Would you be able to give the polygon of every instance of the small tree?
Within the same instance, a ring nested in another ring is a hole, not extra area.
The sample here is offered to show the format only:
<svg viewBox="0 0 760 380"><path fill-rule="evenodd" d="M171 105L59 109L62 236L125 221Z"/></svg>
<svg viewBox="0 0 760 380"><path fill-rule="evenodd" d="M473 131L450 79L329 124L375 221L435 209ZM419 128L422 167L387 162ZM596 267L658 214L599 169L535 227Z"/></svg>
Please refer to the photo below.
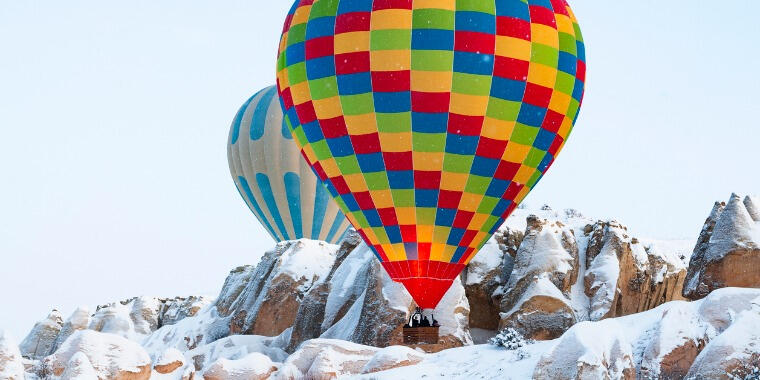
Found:
<svg viewBox="0 0 760 380"><path fill-rule="evenodd" d="M502 330L495 336L488 340L490 344L499 347L503 347L510 351L516 351L517 359L521 360L529 357L531 355L523 348L526 346L534 343L534 341L529 339L525 339L525 337L513 328L506 328Z"/></svg>

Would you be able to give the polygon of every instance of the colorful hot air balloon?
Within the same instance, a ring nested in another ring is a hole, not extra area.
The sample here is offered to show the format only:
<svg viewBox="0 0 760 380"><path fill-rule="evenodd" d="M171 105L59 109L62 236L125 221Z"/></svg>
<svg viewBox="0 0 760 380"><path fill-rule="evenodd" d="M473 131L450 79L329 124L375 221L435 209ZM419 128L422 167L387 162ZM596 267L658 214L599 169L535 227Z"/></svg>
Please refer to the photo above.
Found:
<svg viewBox="0 0 760 380"><path fill-rule="evenodd" d="M344 213L377 255L392 278L403 283L420 307L434 308L457 275L548 170L572 130L584 93L585 71L584 46L578 24L565 0L298 0L285 21L278 59L278 88L287 123L308 162L325 182Z"/></svg>
<svg viewBox="0 0 760 380"><path fill-rule="evenodd" d="M337 243L349 227L348 222L325 188L301 156L300 152L283 120L282 112L277 95L276 87L272 86L262 90L250 98L239 110L232 123L227 147L229 168L237 189L251 210L273 238L278 241L307 238Z"/></svg>

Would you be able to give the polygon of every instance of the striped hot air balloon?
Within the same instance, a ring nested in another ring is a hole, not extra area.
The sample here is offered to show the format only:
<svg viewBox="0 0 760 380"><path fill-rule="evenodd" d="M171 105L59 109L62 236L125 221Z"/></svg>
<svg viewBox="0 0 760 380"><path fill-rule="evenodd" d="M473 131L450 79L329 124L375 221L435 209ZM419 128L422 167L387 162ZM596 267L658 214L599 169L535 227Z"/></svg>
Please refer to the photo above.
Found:
<svg viewBox="0 0 760 380"><path fill-rule="evenodd" d="M323 185L303 158L287 127L283 122L283 116L277 95L276 87L272 86L262 90L247 100L239 110L232 123L228 141L228 163L233 180L241 196L257 218L276 241L306 238L337 243L350 226L340 210Z"/></svg>
<svg viewBox="0 0 760 380"><path fill-rule="evenodd" d="M568 138L578 114L585 87L585 46L575 17L565 0L296 0L286 20L280 44L277 70L278 88L287 123L307 160L393 279L402 282L421 308L434 308L459 273L548 170Z"/></svg>

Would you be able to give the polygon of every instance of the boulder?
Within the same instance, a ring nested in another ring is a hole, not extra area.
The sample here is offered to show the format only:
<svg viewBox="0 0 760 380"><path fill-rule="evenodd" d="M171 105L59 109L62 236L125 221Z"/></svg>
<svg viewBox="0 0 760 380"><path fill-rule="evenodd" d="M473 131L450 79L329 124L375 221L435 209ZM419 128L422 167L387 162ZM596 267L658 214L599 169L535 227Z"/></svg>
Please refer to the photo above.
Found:
<svg viewBox="0 0 760 380"><path fill-rule="evenodd" d="M92 330L80 330L71 335L56 352L44 359L43 363L45 373L60 376L68 369L69 364L88 367L81 358L72 361L77 353L83 353L100 379L127 380L136 380L149 379L151 374L151 359L145 350L138 344L117 335L97 332ZM88 371L84 367L81 371Z"/></svg>
<svg viewBox="0 0 760 380"><path fill-rule="evenodd" d="M425 354L405 346L391 346L382 349L377 352L362 369L361 373L365 374L388 370L390 369L412 365L419 363L425 358Z"/></svg>
<svg viewBox="0 0 760 380"><path fill-rule="evenodd" d="M155 371L161 374L166 374L171 373L180 368L184 367L185 363L185 359L183 355L180 351L175 348L168 348L161 354L155 362L154 367Z"/></svg>
<svg viewBox="0 0 760 380"><path fill-rule="evenodd" d="M305 342L284 362L281 371L273 377L283 379L287 378L296 379L300 378L319 379L333 379L343 375L360 374L364 368L380 350L374 347L366 346L340 340L328 339L314 339Z"/></svg>
<svg viewBox="0 0 760 380"><path fill-rule="evenodd" d="M664 311L654 333L644 351L640 367L641 377L649 379L681 379L686 376L694 361L709 340L708 325L700 317L699 313L690 304L679 302L672 305L669 309Z"/></svg>
<svg viewBox="0 0 760 380"><path fill-rule="evenodd" d="M262 380L270 378L270 375L276 371L278 367L270 358L262 354L254 352L247 355L237 360L219 359L209 366L203 373L203 380Z"/></svg>
<svg viewBox="0 0 760 380"><path fill-rule="evenodd" d="M731 325L704 348L694 362L686 377L693 378L727 379L726 380L755 378L760 372L760 319L760 298L753 300L753 308L740 313Z"/></svg>
<svg viewBox="0 0 760 380"><path fill-rule="evenodd" d="M329 274L335 260L338 246L311 240L304 239L279 243L274 250L267 252L255 269L248 267L238 268L230 274L216 302L217 311L221 317L230 317L230 334L247 334L271 336L279 335L293 324L296 318L296 314L302 300L311 287Z"/></svg>
<svg viewBox="0 0 760 380"><path fill-rule="evenodd" d="M760 287L760 278L757 274L757 268L760 268L760 223L756 198L750 197L743 198L733 193L727 204L716 203L704 225L690 261L683 291L685 297L694 300L703 298L713 290L724 287Z"/></svg>
<svg viewBox="0 0 760 380"><path fill-rule="evenodd" d="M0 330L0 379L15 380L24 380L24 366L21 353L18 347L5 333L3 330Z"/></svg>
<svg viewBox="0 0 760 380"><path fill-rule="evenodd" d="M56 339L58 335L63 327L63 322L61 314L57 310L53 310L46 318L36 323L35 325L19 346L22 356L31 359L40 359L48 355L55 344Z"/></svg>
<svg viewBox="0 0 760 380"><path fill-rule="evenodd" d="M636 379L636 370L632 345L621 331L606 329L600 332L598 326L591 322L581 322L568 331L559 341L555 347L543 355L536 366L533 377L535 379L553 379L557 380L566 379L588 380L607 379L619 379L632 380Z"/></svg>
<svg viewBox="0 0 760 380"><path fill-rule="evenodd" d="M200 372L210 368L215 363L223 359L230 361L235 361L246 357L253 353L257 353L265 356L269 358L269 362L276 363L281 363L288 357L287 353L280 348L276 337L269 337L246 335L235 335L217 340L212 343L206 344L186 352L184 356L189 359L191 366L196 371Z"/></svg>

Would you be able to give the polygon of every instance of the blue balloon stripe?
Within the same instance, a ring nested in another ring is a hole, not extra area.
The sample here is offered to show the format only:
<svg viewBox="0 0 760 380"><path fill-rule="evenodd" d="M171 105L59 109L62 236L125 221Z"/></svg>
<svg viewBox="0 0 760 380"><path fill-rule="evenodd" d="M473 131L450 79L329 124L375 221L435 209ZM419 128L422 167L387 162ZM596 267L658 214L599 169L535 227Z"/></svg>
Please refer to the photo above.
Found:
<svg viewBox="0 0 760 380"><path fill-rule="evenodd" d="M321 181L317 179L315 189L315 201L312 222L312 229L311 236L320 236L328 203L330 199L329 195ZM337 219L342 219L342 215L338 215Z"/></svg>
<svg viewBox="0 0 760 380"><path fill-rule="evenodd" d="M291 219L293 226L296 240L304 237L302 221L301 208L300 177L296 174L292 172L289 172L284 174L284 181L286 193Z"/></svg>
<svg viewBox="0 0 760 380"><path fill-rule="evenodd" d="M247 180L243 176L238 176L238 179L244 192L246 196L243 195L238 188L241 197L248 200L249 204L253 206L253 210L251 210L254 214L259 216L260 221L262 221L270 234L277 239L277 235L274 229L264 216L263 210L259 206L254 197L249 184Z"/></svg>
<svg viewBox="0 0 760 380"><path fill-rule="evenodd" d="M340 227L343 223L345 219L345 217L341 214L335 218L328 234L326 241L334 241L333 239L338 232Z"/></svg>
<svg viewBox="0 0 760 380"><path fill-rule="evenodd" d="M277 92L275 87L271 87L266 90L256 105L251 123L250 134L250 140L258 140L264 135L268 112L273 99Z"/></svg>
<svg viewBox="0 0 760 380"><path fill-rule="evenodd" d="M248 107L254 98L260 93L265 90L261 90L246 101L240 109L233 120L232 133L230 145L234 145L238 141L239 137L242 120L245 113Z"/></svg>
<svg viewBox="0 0 760 380"><path fill-rule="evenodd" d="M268 176L262 173L256 173L256 181L272 217L279 230L280 230L285 240L291 240L291 239L284 224L277 205Z"/></svg>

